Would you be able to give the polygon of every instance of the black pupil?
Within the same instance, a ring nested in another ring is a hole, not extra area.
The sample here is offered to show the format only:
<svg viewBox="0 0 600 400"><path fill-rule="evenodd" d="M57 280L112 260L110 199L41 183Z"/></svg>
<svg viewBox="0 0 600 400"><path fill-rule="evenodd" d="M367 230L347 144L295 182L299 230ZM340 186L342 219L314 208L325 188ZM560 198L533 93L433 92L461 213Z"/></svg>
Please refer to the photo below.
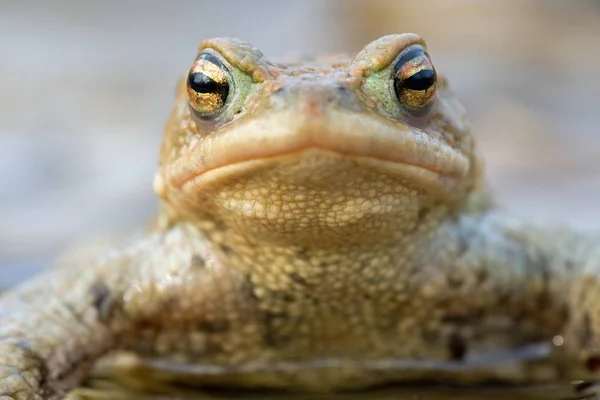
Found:
<svg viewBox="0 0 600 400"><path fill-rule="evenodd" d="M428 69L424 69L412 75L404 80L402 86L407 89L418 91L423 91L429 89L435 82L435 74L434 70Z"/></svg>
<svg viewBox="0 0 600 400"><path fill-rule="evenodd" d="M206 75L201 72L194 72L189 75L188 80L189 85L191 89L198 93L213 93L218 92L223 89L223 85L218 83Z"/></svg>
<svg viewBox="0 0 600 400"><path fill-rule="evenodd" d="M201 72L193 72L188 75L188 84L191 89L198 93L215 93L221 96L224 103L228 95L229 87L228 82L219 83L207 75ZM204 59L219 67L220 69L224 70L223 66L217 58L210 54L204 54L200 55L199 59Z"/></svg>

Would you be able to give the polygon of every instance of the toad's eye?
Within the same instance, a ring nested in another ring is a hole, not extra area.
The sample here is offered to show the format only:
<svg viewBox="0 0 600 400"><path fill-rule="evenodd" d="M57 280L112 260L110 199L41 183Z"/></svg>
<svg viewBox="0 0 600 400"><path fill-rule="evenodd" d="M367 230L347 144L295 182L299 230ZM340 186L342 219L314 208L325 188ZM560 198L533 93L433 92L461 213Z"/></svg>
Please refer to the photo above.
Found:
<svg viewBox="0 0 600 400"><path fill-rule="evenodd" d="M191 108L194 110L199 117L204 118L212 116L220 111L224 108L230 90L229 75L222 63L214 56L208 53L202 53L194 62L189 72L187 80L187 91Z"/></svg>
<svg viewBox="0 0 600 400"><path fill-rule="evenodd" d="M435 100L436 84L436 72L425 50L420 45L414 45L409 47L401 54L394 67L393 74L394 87L396 95L401 103L410 111L417 113L417 114L428 110Z"/></svg>

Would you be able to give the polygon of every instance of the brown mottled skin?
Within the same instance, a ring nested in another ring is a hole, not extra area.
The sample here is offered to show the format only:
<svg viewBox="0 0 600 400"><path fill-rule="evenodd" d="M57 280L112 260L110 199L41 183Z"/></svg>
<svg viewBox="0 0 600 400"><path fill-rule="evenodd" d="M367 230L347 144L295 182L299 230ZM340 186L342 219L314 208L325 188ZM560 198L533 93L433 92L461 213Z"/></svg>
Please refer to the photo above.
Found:
<svg viewBox="0 0 600 400"><path fill-rule="evenodd" d="M425 43L415 34L386 36L368 45L353 58L333 56L288 63L273 63L248 43L228 38L203 41L198 54L211 54L223 65L229 89L226 101L214 114L201 115L190 108L186 79L182 80L166 131L154 187L163 202L151 229L127 241L78 252L62 260L58 267L0 296L0 399L56 398L81 381L95 361L112 350L123 349L139 354L139 363L161 372L162 379L189 383L318 391L348 390L397 381L430 381L466 384L490 381L531 382L590 377L584 362L595 354L600 336L599 237L586 237L559 227L542 227L511 217L495 207L484 189L482 165L463 109L439 73L433 97L400 97L394 87L394 67L405 48ZM425 102L412 107L406 101Z"/></svg>

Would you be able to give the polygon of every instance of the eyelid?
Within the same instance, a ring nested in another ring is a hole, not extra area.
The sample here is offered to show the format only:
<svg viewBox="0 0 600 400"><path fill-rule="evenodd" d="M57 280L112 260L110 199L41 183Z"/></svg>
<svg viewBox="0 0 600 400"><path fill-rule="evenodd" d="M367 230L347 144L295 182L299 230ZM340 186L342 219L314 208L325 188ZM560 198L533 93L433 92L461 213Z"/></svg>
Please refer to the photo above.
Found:
<svg viewBox="0 0 600 400"><path fill-rule="evenodd" d="M411 45L400 53L395 63L395 69L400 65L404 65L408 62L418 57L423 56L429 60L429 56L423 47L419 45Z"/></svg>
<svg viewBox="0 0 600 400"><path fill-rule="evenodd" d="M424 48L419 45L412 45L399 54L397 61L393 64L392 73L392 77L395 78L399 76L401 77L412 76L414 74L409 74L399 75L406 69L412 69L416 72L425 68L418 68L423 66L430 67L426 69L434 69L433 64Z"/></svg>

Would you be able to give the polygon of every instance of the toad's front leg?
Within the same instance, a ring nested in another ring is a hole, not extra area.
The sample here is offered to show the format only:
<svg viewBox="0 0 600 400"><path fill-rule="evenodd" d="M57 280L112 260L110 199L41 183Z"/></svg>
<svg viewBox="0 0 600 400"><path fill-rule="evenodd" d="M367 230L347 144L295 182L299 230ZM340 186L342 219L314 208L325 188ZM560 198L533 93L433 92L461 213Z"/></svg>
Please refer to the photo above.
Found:
<svg viewBox="0 0 600 400"><path fill-rule="evenodd" d="M216 291L225 290L226 278L214 274L223 274L202 237L191 227L177 227L168 232L148 235L125 247L109 249L96 258L74 257L69 261L0 297L0 399L57 399L63 392L77 384L90 368L96 359L108 351L136 340L139 332L151 325L175 325L184 319L199 318L209 305L214 308ZM206 285L210 286L210 292L202 292ZM219 280L222 284L214 286L214 280Z"/></svg>
<svg viewBox="0 0 600 400"><path fill-rule="evenodd" d="M533 342L545 344L545 352L556 379L590 379L600 370L600 235L574 233L563 227L552 227L537 225L496 210L464 215L444 225L429 244L428 251L421 251L420 270L435 297L443 306L444 320L449 321L473 321L475 331L486 332L481 338L496 334L496 343L516 347Z"/></svg>

